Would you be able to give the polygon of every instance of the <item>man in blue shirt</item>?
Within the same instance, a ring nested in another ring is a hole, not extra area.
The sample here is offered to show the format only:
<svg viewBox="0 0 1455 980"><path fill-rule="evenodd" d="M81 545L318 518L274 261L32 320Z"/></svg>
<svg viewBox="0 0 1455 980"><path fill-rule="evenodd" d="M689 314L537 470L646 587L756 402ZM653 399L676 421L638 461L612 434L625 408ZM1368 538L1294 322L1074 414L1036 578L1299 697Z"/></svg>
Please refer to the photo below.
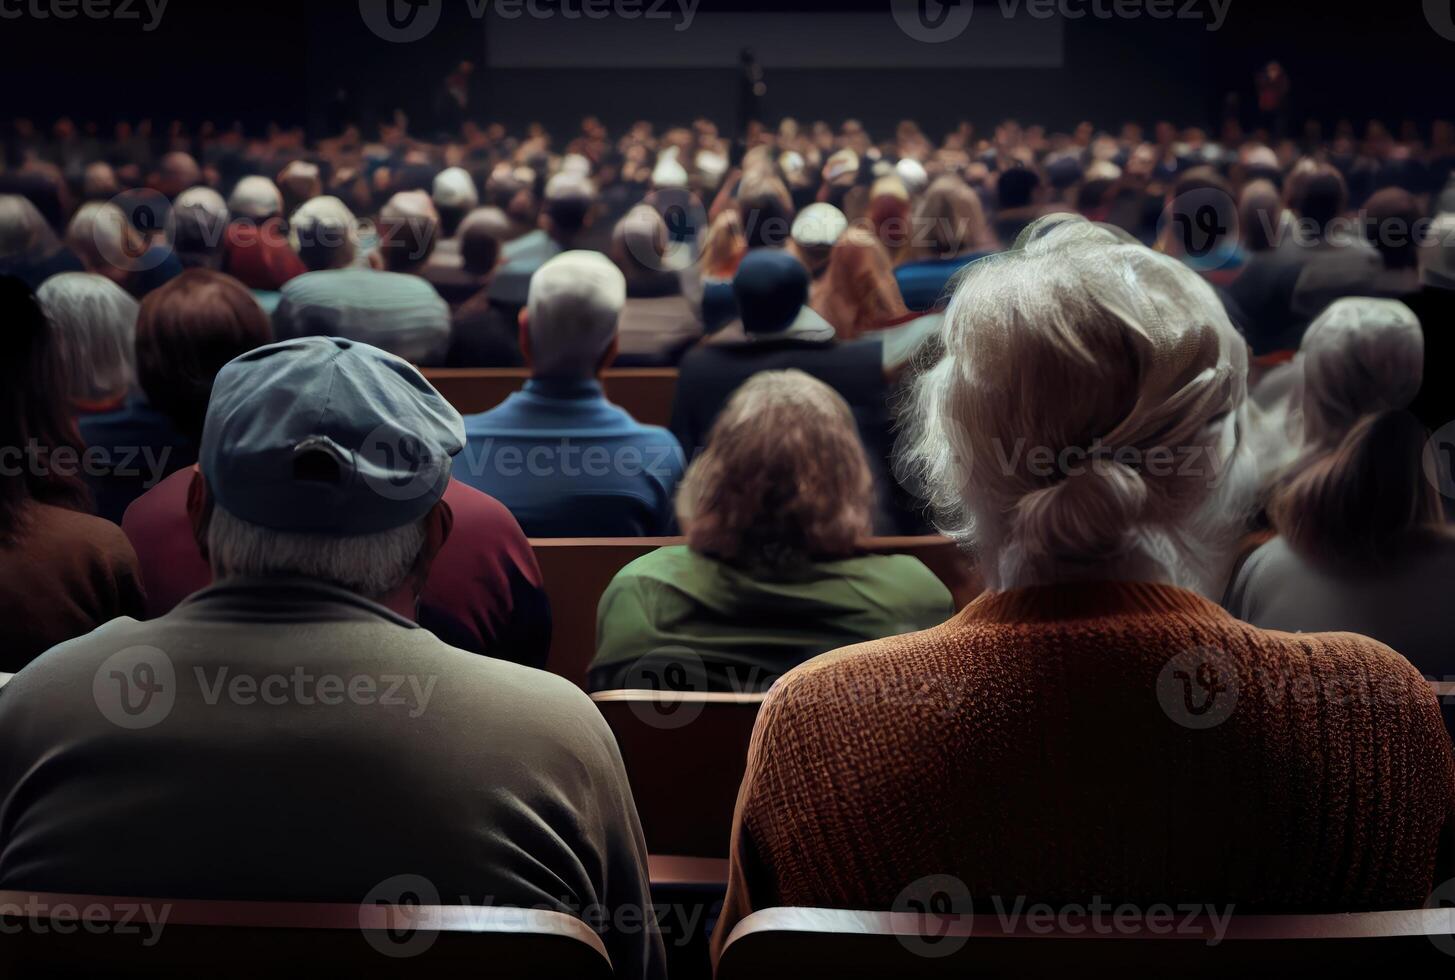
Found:
<svg viewBox="0 0 1455 980"><path fill-rule="evenodd" d="M467 443L456 463L457 478L503 502L530 537L653 536L672 532L672 498L685 466L680 444L666 429L642 425L606 400L597 376L616 356L617 321L625 300L625 279L615 265L599 253L569 250L545 263L531 279L527 305L521 316L521 348L533 376L523 389L494 409L465 419Z"/></svg>

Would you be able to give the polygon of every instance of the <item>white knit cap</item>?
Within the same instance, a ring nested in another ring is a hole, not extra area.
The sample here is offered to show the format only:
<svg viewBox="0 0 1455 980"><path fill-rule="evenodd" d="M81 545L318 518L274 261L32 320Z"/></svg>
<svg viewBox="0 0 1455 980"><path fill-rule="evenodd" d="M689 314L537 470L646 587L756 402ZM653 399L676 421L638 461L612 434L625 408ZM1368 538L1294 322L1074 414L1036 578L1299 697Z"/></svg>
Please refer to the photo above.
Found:
<svg viewBox="0 0 1455 980"><path fill-rule="evenodd" d="M911 195L921 193L928 185L929 181L927 171L919 161L911 158L900 159L895 168L895 171L902 181Z"/></svg>
<svg viewBox="0 0 1455 980"><path fill-rule="evenodd" d="M821 202L809 205L796 217L791 229L791 237L798 245L806 247L816 247L831 246L837 242L847 229L849 221L840 209L830 204Z"/></svg>
<svg viewBox="0 0 1455 980"><path fill-rule="evenodd" d="M242 178L235 187L228 201L228 208L232 214L257 220L261 220L282 213L282 196L276 184L268 178L254 175Z"/></svg>
<svg viewBox="0 0 1455 980"><path fill-rule="evenodd" d="M473 179L469 173L460 167L451 167L438 174L433 181L432 194L433 201L438 208L469 211L478 205L478 193Z"/></svg>

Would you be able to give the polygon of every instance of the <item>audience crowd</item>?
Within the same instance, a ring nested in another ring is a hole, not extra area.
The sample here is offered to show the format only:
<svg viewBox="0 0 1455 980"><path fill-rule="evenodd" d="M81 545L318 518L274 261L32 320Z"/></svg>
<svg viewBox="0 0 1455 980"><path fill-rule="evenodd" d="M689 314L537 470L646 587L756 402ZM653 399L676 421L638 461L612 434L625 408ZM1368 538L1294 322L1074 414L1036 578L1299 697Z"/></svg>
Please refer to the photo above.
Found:
<svg viewBox="0 0 1455 980"><path fill-rule="evenodd" d="M310 141L300 131L136 126L10 125L0 178L0 672L0 874L0 888L64 893L355 902L400 868L420 872L451 899L556 909L651 909L646 846L616 738L585 692L627 688L764 695L734 818L727 894L712 945L757 909L788 905L887 910L926 875L958 877L970 896L1220 903L1267 913L1415 908L1455 872L1455 756L1432 682L1451 679L1455 412L1442 370L1455 354L1455 125L1306 128L1298 140L1226 128L962 126L935 141L910 121L876 135L857 122L757 125L730 141L709 121L612 133L591 117L565 138L466 122L451 142L413 139L402 122ZM622 566L600 597L588 676L549 674L554 622L532 538L675 539ZM677 383L667 426L645 424L607 397L613 368L672 369ZM984 592L961 609L939 574L882 538L953 538ZM485 411L459 412L435 387L449 369L509 369L529 377ZM618 976L662 977L666 953L655 928L613 926L599 926ZM1191 686L1235 705L1209 726Z"/></svg>

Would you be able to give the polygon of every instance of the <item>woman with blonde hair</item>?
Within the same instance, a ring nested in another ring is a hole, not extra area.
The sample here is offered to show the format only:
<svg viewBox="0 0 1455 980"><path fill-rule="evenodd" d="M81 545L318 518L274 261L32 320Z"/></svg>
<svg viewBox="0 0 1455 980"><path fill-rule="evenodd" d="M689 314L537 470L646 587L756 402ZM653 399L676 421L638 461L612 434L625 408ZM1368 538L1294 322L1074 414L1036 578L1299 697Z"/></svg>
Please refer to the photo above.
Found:
<svg viewBox="0 0 1455 980"><path fill-rule="evenodd" d="M1447 599L1455 587L1455 537L1445 523L1439 486L1450 464L1449 446L1429 445L1429 433L1407 410L1421 385L1424 351L1420 323L1404 304L1388 299L1350 298L1337 301L1315 320L1305 335L1296 365L1301 385L1303 451L1273 490L1268 512L1279 535L1250 556L1230 590L1227 605L1232 613L1260 627L1296 632L1334 630L1360 633L1390 645L1428 675L1446 679L1455 674L1455 657L1450 644L1455 618Z"/></svg>
<svg viewBox="0 0 1455 980"><path fill-rule="evenodd" d="M678 493L677 510L687 545L660 549L626 566L612 582L599 604L597 657L590 674L593 690L663 684L695 690L761 690L794 665L836 646L918 629L943 621L953 611L949 591L917 558L863 553L862 543L870 534L874 486L849 406L829 387L800 370L758 373L738 390L714 424L704 453L692 464Z"/></svg>
<svg viewBox="0 0 1455 980"><path fill-rule="evenodd" d="M919 377L906 452L946 531L974 548L990 590L938 628L830 652L782 677L761 707L737 804L727 894L714 938L715 953L742 918L768 905L888 910L930 898L912 887L932 872L964 883L949 911L1019 901L1165 900L1234 905L1242 912L1418 908L1449 872L1440 859L1455 817L1455 760L1433 694L1410 663L1374 640L1343 634L1284 634L1240 623L1210 600L1251 499L1244 442L1246 349L1207 282L1173 258L1069 225L971 269L957 288L945 318L942 361Z"/></svg>
<svg viewBox="0 0 1455 980"><path fill-rule="evenodd" d="M832 248L826 271L812 286L810 307L831 324L840 340L852 340L867 332L898 325L911 315L901 296L889 255L876 237L862 226L848 228Z"/></svg>
<svg viewBox="0 0 1455 980"><path fill-rule="evenodd" d="M738 264L747 251L747 243L743 231L741 215L732 207L720 212L712 221L704 238L700 260L704 278L710 281L731 280L737 269Z"/></svg>

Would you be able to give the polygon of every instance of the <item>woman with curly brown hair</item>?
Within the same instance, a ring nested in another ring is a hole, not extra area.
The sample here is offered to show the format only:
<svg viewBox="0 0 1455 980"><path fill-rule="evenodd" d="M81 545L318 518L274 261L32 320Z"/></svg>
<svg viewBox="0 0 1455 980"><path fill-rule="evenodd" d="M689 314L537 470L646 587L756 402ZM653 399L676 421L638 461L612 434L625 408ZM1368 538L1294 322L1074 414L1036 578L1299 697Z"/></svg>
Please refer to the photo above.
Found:
<svg viewBox="0 0 1455 980"><path fill-rule="evenodd" d="M764 690L783 672L835 646L913 631L940 623L953 612L951 596L934 574L915 557L864 555L860 543L869 536L874 484L848 405L827 385L798 370L756 374L737 391L714 425L705 451L689 470L677 497L677 513L688 543L647 554L620 571L601 600L598 615L598 648L590 679L593 690L660 685L695 690Z"/></svg>

